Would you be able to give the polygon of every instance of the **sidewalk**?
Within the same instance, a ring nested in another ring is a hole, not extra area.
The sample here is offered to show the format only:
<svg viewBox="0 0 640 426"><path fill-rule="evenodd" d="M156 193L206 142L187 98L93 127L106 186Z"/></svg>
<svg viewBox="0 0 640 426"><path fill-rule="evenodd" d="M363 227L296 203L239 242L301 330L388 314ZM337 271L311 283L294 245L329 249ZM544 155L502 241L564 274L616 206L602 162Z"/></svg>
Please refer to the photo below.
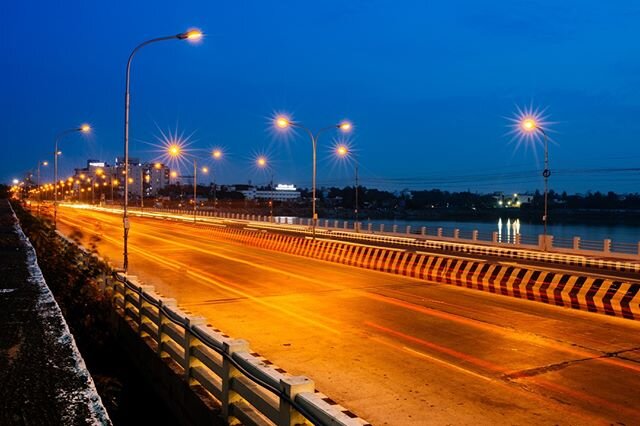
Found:
<svg viewBox="0 0 640 426"><path fill-rule="evenodd" d="M0 200L0 425L60 425L111 424L82 358L54 299L43 278L33 249L20 228L7 200Z"/></svg>

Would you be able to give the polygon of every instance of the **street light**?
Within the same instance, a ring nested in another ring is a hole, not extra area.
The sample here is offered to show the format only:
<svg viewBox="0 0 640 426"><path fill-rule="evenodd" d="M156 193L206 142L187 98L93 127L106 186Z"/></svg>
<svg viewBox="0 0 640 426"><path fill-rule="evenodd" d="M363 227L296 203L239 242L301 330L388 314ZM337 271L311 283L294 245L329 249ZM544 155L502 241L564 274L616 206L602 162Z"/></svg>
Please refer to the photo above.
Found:
<svg viewBox="0 0 640 426"><path fill-rule="evenodd" d="M129 120L130 98L130 70L133 57L142 47L156 42L172 40L176 39L181 40L186 40L194 42L202 39L203 33L197 29L193 29L179 34L151 39L144 42L135 47L128 58L126 69L125 111L124 122L124 166L125 174L128 174L129 156ZM124 195L123 218L123 267L125 274L128 269L128 238L129 224L127 212L128 206L128 190L129 184L128 179L124 179Z"/></svg>
<svg viewBox="0 0 640 426"><path fill-rule="evenodd" d="M54 189L54 229L56 229L57 223L57 199L58 169L58 157L60 153L58 146L59 143L65 135L76 132L88 133L91 131L91 127L87 124L84 124L79 127L66 130L58 134L55 139L54 156L54 182L56 186Z"/></svg>
<svg viewBox="0 0 640 426"><path fill-rule="evenodd" d="M271 170L271 178L269 188L270 197L269 202L269 206L270 222L273 222L273 170ZM269 166L269 162L265 156L258 156L256 159L256 166L262 169L267 169Z"/></svg>
<svg viewBox="0 0 640 426"><path fill-rule="evenodd" d="M358 172L359 164L357 159L354 153L350 150L348 146L344 144L338 144L335 150L337 157L345 158L352 157L355 163L355 206L354 210L355 220L355 228L356 232L359 232L358 212L359 202L358 198L359 194L359 177Z"/></svg>
<svg viewBox="0 0 640 426"><path fill-rule="evenodd" d="M343 121L338 124L319 129L315 134L309 129L299 123L291 121L289 118L283 115L280 115L275 118L274 123L277 128L284 130L293 127L300 128L308 134L311 140L313 153L312 156L313 165L312 170L312 237L315 241L315 233L317 224L316 201L317 147L317 143L319 135L327 130L338 129L344 132L348 132L352 130L352 124L347 121Z"/></svg>
<svg viewBox="0 0 640 426"><path fill-rule="evenodd" d="M215 217L215 213L217 204L217 195L216 193L217 189L217 185L215 181L215 169L212 173L213 187L213 193L214 197L213 208L214 215ZM215 160L221 160L223 156L223 153L221 149L220 149L215 148L212 152L212 158Z"/></svg>
<svg viewBox="0 0 640 426"><path fill-rule="evenodd" d="M548 150L548 137L539 118L534 114L529 114L522 116L519 123L519 128L522 133L526 135L534 135L538 132L543 135L544 147L544 169L542 173L544 180L544 212L543 216L544 236L544 250L547 250L547 234L548 212L548 180L551 174L549 167Z"/></svg>
<svg viewBox="0 0 640 426"><path fill-rule="evenodd" d="M194 202L193 208L194 222L195 224L197 220L196 216L197 212L197 174L198 170L197 165L197 159L193 156L193 204ZM171 158L178 159L184 155L178 144L171 144L167 149L167 153ZM208 173L209 170L206 166L199 169L204 173Z"/></svg>
<svg viewBox="0 0 640 426"><path fill-rule="evenodd" d="M40 206L42 198L41 196L40 185L40 167L43 166L48 166L48 161L40 161L38 162L37 171L37 179L36 186L38 191L37 193L38 197L38 201L37 214L39 217L40 213Z"/></svg>

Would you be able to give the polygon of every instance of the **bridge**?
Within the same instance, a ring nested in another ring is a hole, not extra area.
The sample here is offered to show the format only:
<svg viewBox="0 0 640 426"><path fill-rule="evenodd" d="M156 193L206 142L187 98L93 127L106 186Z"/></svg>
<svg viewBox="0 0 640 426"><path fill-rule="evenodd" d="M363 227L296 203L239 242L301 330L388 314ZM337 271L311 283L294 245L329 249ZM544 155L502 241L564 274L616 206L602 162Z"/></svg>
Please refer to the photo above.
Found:
<svg viewBox="0 0 640 426"><path fill-rule="evenodd" d="M221 231L220 227L234 228L233 223L193 223L182 216L133 217L130 238L130 272L163 296L174 298L181 309L203 318L228 335L248 339L252 349L293 374L309 375L319 390L373 424L424 424L425 418L438 424L447 422L484 424L565 422L579 424L609 422L632 424L640 421L640 396L634 391L640 372L640 327L637 322L617 316L599 314L527 300L401 274L395 274L258 247ZM114 211L60 207L59 228L66 236L81 230L83 245L95 245L99 254L117 266L121 256L121 217ZM598 270L595 266L586 273L587 278L618 282L637 287L634 271L610 269ZM491 259L465 252L439 254L444 258L492 263ZM575 274L577 265L548 264L557 273ZM376 246L372 241L348 244ZM632 300L633 313L637 313L638 301ZM531 269L543 261L537 258Z"/></svg>

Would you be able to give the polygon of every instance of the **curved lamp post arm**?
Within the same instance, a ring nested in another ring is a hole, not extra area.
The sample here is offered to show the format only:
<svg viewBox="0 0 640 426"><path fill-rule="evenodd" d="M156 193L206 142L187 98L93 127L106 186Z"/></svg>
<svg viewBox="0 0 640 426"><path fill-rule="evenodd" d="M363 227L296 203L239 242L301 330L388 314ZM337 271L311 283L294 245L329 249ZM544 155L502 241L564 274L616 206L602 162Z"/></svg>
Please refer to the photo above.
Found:
<svg viewBox="0 0 640 426"><path fill-rule="evenodd" d="M125 172L124 187L123 222L124 233L123 238L124 243L123 258L123 268L126 273L128 269L128 252L127 241L129 228L129 224L127 215L128 203L128 195L129 187L128 183L129 147L128 143L129 135L129 116L130 94L130 69L133 58L140 49L150 44L162 41L174 40L182 40L190 38L192 31L187 32L181 33L175 35L160 37L148 40L140 44L134 48L129 57L127 62L125 80L126 80L125 99L125 115L124 138L124 170Z"/></svg>
<svg viewBox="0 0 640 426"><path fill-rule="evenodd" d="M301 129L307 133L311 138L313 154L312 161L312 237L315 241L315 231L317 222L316 203L316 186L317 164L317 142L320 135L321 134L331 129L340 128L339 124L322 128L314 134L310 129L298 123L292 122L290 125Z"/></svg>

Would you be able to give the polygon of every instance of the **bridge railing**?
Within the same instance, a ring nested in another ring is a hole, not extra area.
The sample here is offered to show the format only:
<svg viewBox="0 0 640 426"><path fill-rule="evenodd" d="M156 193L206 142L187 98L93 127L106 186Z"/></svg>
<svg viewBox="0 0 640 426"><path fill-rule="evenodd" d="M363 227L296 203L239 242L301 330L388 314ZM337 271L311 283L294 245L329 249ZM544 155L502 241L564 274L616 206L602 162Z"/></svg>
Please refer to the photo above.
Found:
<svg viewBox="0 0 640 426"><path fill-rule="evenodd" d="M579 237L563 238L548 235L545 244L542 236L523 235L518 233L507 235L492 232L454 228L434 227L420 227L366 223L331 219L322 219L318 221L318 230L335 231L369 235L384 235L400 237L410 236L419 239L427 239L463 243L474 243L503 248L515 248L533 250L541 250L565 254L603 256L625 260L640 260L640 243L614 242L610 240L594 241L583 240ZM311 219L305 218L287 218L286 223L281 222L270 216L235 213L206 210L196 210L196 217L213 217L222 219L241 220L269 223L280 226L311 227ZM168 209L146 208L143 211L184 215L193 215L193 209ZM130 207L131 212L141 209Z"/></svg>
<svg viewBox="0 0 640 426"><path fill-rule="evenodd" d="M293 425L304 424L333 425L367 425L365 421L354 415L315 390L313 381L303 376L291 376L251 350L246 340L234 339L217 330L207 327L205 318L189 316L179 309L175 300L163 298L155 294L152 287L139 284L135 278L114 272L113 279L108 280L107 288L111 291L113 303L142 339L149 338L154 343L159 357L169 356L181 369L186 383L198 383L221 404L222 415L227 421L234 418L247 425Z"/></svg>
<svg viewBox="0 0 640 426"><path fill-rule="evenodd" d="M104 292L109 296L113 306L139 336L145 340L161 359L169 357L185 382L191 385L198 384L216 401L220 404L222 417L231 424L236 420L245 425L271 425L282 426L305 425L325 425L362 426L368 423L315 389L314 382L307 377L291 375L253 351L246 340L232 338L218 330L207 325L205 318L188 315L179 308L175 299L165 298L157 294L152 286L142 284L133 276L114 271L111 276L104 277ZM97 257L82 247L78 246L87 257ZM57 234L68 244L76 244L59 233Z"/></svg>

